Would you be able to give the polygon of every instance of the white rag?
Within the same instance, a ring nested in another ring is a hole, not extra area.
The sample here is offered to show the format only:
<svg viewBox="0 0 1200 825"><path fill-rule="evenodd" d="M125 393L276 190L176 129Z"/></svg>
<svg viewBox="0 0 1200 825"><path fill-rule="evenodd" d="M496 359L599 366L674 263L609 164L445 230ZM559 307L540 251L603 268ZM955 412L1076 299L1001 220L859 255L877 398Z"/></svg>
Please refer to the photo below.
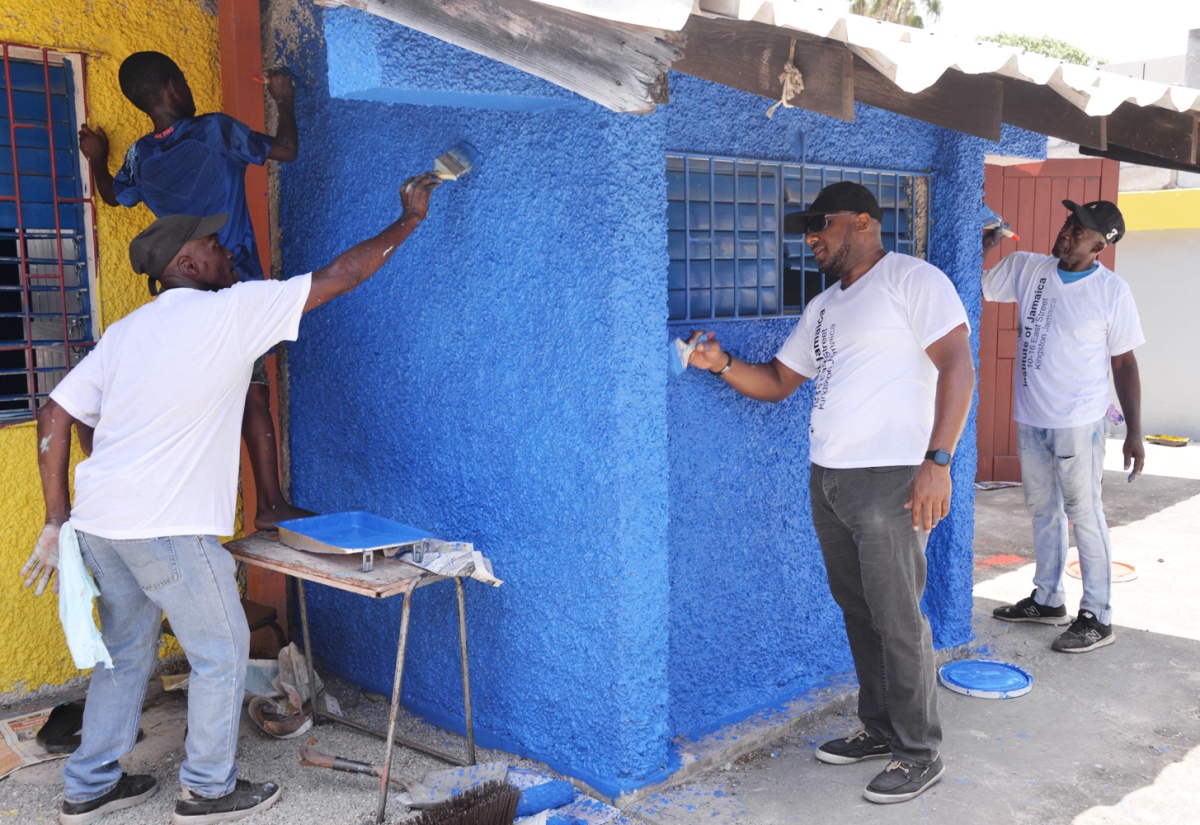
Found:
<svg viewBox="0 0 1200 825"><path fill-rule="evenodd" d="M111 669L113 664L100 632L94 621L94 600L99 591L82 559L76 533L69 522L63 525L59 534L59 563L58 567L59 585L59 618L76 668L83 669L93 668L99 662Z"/></svg>

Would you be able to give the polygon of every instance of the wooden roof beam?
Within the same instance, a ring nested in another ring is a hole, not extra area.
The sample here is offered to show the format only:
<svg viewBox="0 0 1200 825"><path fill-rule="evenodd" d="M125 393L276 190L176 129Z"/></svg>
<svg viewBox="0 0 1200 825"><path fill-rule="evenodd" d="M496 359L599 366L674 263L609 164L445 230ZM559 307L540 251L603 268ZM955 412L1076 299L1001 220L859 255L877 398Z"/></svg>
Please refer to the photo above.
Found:
<svg viewBox="0 0 1200 825"><path fill-rule="evenodd" d="M563 87L618 112L649 112L668 99L667 69L681 55L676 45L682 39L678 33L617 23L524 0L316 0L320 6L352 6L509 65Z"/></svg>
<svg viewBox="0 0 1200 825"><path fill-rule="evenodd" d="M1197 144L1200 118L1191 113L1179 113L1153 106L1141 107L1124 102L1109 116L1091 117L1073 106L1067 105L1053 89L1003 77L1005 92L1003 118L1005 123L1078 144L1084 154L1146 165L1189 171L1198 171Z"/></svg>
<svg viewBox="0 0 1200 825"><path fill-rule="evenodd" d="M792 105L847 121L854 120L854 77L853 56L846 47L797 33L796 37L776 27L742 21L707 17L692 14L683 30L686 40L683 56L673 64L672 68L683 73L773 100L779 100L784 92L780 78L795 42L794 63L803 75L804 89L787 102Z"/></svg>
<svg viewBox="0 0 1200 825"><path fill-rule="evenodd" d="M1106 118L1090 116L1068 102L1051 88L1011 78L1001 78L1004 88L1004 104L1002 116L1004 122L1030 131L1082 145L1106 149Z"/></svg>
<svg viewBox="0 0 1200 825"><path fill-rule="evenodd" d="M905 92L839 42L754 22L693 15L683 30L687 38L683 56L672 65L672 69L778 101L783 91L780 79L793 40L795 44L795 63L804 77L804 90L789 101L792 105L849 121L854 119L854 100L944 127L993 140L1000 139L1002 87L997 79L949 71L928 89L915 95Z"/></svg>
<svg viewBox="0 0 1200 825"><path fill-rule="evenodd" d="M931 87L914 94L906 93L857 55L854 60L855 98L860 102L940 126L993 141L1000 139L1001 117L1004 99L1004 86L998 79L989 75L970 75L954 70L947 70Z"/></svg>
<svg viewBox="0 0 1200 825"><path fill-rule="evenodd" d="M1155 167L1195 173L1200 173L1200 164L1193 164L1176 162L1151 154L1110 142L1105 150L1080 145L1079 152L1084 155L1108 158L1112 160Z"/></svg>
<svg viewBox="0 0 1200 825"><path fill-rule="evenodd" d="M1192 112L1178 113L1156 106L1140 107L1126 102L1117 107L1107 118L1109 143L1175 163L1193 167L1197 164L1196 127L1196 117Z"/></svg>

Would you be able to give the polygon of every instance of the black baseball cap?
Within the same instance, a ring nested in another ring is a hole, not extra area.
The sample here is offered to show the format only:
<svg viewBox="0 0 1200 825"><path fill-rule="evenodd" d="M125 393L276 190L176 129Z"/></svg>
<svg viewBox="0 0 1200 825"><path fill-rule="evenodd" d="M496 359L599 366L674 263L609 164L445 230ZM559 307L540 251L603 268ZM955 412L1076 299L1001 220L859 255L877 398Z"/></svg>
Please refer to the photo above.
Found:
<svg viewBox="0 0 1200 825"><path fill-rule="evenodd" d="M191 240L209 236L220 230L227 222L227 213L219 213L211 216L169 215L159 218L132 240L129 249L130 262L135 272L158 280L184 244Z"/></svg>
<svg viewBox="0 0 1200 825"><path fill-rule="evenodd" d="M1122 238L1126 230L1124 219L1118 208L1114 203L1102 200L1090 202L1082 206L1070 200L1062 200L1063 205L1070 210L1079 222L1085 227L1102 235L1107 243L1114 244Z"/></svg>
<svg viewBox="0 0 1200 825"><path fill-rule="evenodd" d="M842 212L866 213L875 220L882 220L882 211L876 198L870 190L860 184L848 181L842 181L827 186L821 190L811 204L806 210L786 215L784 221L784 232L790 234L805 234L809 217Z"/></svg>

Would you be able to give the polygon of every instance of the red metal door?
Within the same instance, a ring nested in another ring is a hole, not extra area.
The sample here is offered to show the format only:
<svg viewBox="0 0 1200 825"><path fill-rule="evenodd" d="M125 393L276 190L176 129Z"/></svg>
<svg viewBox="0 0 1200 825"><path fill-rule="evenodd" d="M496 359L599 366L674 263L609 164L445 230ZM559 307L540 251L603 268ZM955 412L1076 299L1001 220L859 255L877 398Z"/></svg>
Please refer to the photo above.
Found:
<svg viewBox="0 0 1200 825"><path fill-rule="evenodd" d="M983 262L985 270L996 265L1003 256L1018 250L1048 254L1067 214L1060 201L1068 198L1081 204L1100 199L1117 201L1119 163L1103 159L1053 159L1042 162L1012 166L987 166L985 170L984 200L989 207L1004 217L1021 239L1018 243L1008 239L992 250ZM977 429L978 464L976 481L1020 481L1020 473L1012 395L1017 336L1015 304L983 301L980 329ZM1107 267L1115 268L1115 246L1109 246L1099 258Z"/></svg>

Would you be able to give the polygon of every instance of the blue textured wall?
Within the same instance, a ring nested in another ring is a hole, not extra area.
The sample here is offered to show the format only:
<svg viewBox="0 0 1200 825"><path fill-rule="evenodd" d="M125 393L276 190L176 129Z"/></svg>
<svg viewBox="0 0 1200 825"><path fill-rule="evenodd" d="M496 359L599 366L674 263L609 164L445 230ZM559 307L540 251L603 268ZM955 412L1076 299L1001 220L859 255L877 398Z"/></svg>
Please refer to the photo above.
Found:
<svg viewBox="0 0 1200 825"><path fill-rule="evenodd" d="M637 783L667 764L667 644L665 395L666 365L659 347L665 315L666 279L663 143L654 120L616 117L591 104L537 115L331 100L323 89L325 69L315 41L287 60L302 62L306 82L297 98L302 147L299 161L282 169L283 257L289 273L318 267L399 215L398 185L460 139L470 140L485 156L476 172L435 192L430 216L380 273L358 290L305 317L299 342L289 347L292 492L296 503L320 511L365 509L475 545L493 560L503 588L467 584L474 712L480 741L535 755L606 790ZM310 600L317 658L375 691L390 693L401 601L376 603L313 586ZM416 593L404 693L405 706L461 730L462 718L453 587L439 584ZM460 61L460 50L444 46L448 61ZM393 25L400 44L412 37Z"/></svg>
<svg viewBox="0 0 1200 825"><path fill-rule="evenodd" d="M337 98L426 105L529 111L584 105L586 101L572 92L473 52L447 47L445 43L381 18L347 9L333 9L326 14L325 33L328 50L330 96Z"/></svg>
<svg viewBox="0 0 1200 825"><path fill-rule="evenodd" d="M822 558L811 524L807 422L811 411L811 388L804 386L791 398L775 406L746 399L711 377L692 371L668 385L670 477L671 665L671 730L693 734L795 696L852 667L840 614L829 593ZM1044 157L1045 137L1007 129L999 146L859 104L854 123L798 110L778 110L771 121L762 116L768 101L684 76L671 75L671 104L664 108L668 149L774 160L930 172L929 260L947 273L963 298L972 326L974 352L978 350L981 251L979 237L984 152ZM928 545L929 580L924 601L938 647L961 644L971 639L973 510L976 461L974 410L951 468L955 486L950 515L934 532ZM718 322L714 328L724 345L746 361L769 361L789 334L795 321ZM687 327L674 327L671 335L686 333Z"/></svg>
<svg viewBox="0 0 1200 825"><path fill-rule="evenodd" d="M285 268L292 274L317 267L397 216L397 185L458 140L470 140L485 156L477 171L436 191L430 217L378 275L356 292L308 316L289 351L292 490L296 503L321 511L365 509L478 545L507 584L496 591L467 583L473 695L478 740L541 759L610 793L644 783L671 767L670 737L695 732L788 698L851 667L840 618L829 597L806 502L808 391L776 406L751 402L700 374L666 381L666 255L664 154L669 150L933 171L930 254L960 287L973 321L978 318L979 215L985 143L864 107L853 125L790 109L767 121L761 99L673 74L671 103L652 116L618 116L518 72L353 10L318 14L318 28L284 55L300 74L301 159L283 168L280 207ZM312 586L309 592L315 651L321 663L381 693L389 690L400 608ZM462 723L452 587L441 584L416 593L404 698L408 708L459 731ZM927 607L940 645L969 638L974 447L973 419L956 460L953 512L933 536ZM722 339L743 358L767 361L790 330L791 321L720 324ZM409 105L432 99L464 105L454 90L469 90L473 109ZM538 113L512 100L569 104Z"/></svg>

